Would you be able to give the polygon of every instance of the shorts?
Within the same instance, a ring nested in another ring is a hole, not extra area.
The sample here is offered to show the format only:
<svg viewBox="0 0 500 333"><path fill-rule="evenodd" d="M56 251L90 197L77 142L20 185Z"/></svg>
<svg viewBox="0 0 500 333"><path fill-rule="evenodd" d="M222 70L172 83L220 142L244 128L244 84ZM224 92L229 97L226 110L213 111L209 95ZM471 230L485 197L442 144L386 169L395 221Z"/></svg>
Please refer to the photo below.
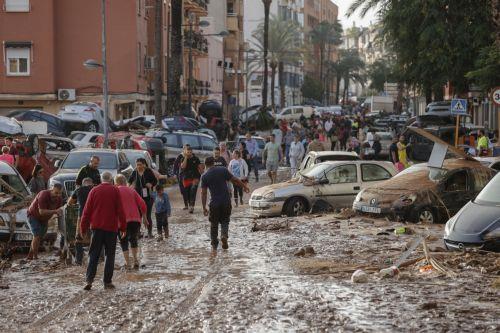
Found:
<svg viewBox="0 0 500 333"><path fill-rule="evenodd" d="M280 164L276 161L266 161L266 168L267 172L277 172L278 170L278 164Z"/></svg>
<svg viewBox="0 0 500 333"><path fill-rule="evenodd" d="M46 235L48 227L48 223L42 223L40 222L36 219L32 217L28 217L28 220L31 231L33 235L34 236L38 236L43 237Z"/></svg>

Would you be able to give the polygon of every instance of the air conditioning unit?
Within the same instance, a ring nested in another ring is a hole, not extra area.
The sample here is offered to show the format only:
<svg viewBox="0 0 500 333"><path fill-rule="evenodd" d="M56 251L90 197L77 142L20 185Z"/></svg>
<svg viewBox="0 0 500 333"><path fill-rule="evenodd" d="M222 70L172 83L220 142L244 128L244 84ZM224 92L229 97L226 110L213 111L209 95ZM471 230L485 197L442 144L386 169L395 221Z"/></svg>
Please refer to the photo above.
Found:
<svg viewBox="0 0 500 333"><path fill-rule="evenodd" d="M155 69L156 61L154 56L146 56L145 59L145 68L146 70L150 70Z"/></svg>
<svg viewBox="0 0 500 333"><path fill-rule="evenodd" d="M75 101L76 99L76 94L75 89L59 89L58 92L58 100L63 101Z"/></svg>

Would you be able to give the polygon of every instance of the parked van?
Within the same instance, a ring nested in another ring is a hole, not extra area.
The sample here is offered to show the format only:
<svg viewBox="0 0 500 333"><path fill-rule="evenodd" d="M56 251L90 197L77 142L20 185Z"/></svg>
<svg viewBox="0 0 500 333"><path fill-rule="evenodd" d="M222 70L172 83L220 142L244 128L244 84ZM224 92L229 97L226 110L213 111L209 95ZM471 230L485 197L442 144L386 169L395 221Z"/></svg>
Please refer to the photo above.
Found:
<svg viewBox="0 0 500 333"><path fill-rule="evenodd" d="M280 113L276 115L276 120L282 120L291 121L296 120L298 121L302 115L307 118L309 118L314 114L314 110L312 107L308 106L290 106L292 107L287 107L282 109Z"/></svg>

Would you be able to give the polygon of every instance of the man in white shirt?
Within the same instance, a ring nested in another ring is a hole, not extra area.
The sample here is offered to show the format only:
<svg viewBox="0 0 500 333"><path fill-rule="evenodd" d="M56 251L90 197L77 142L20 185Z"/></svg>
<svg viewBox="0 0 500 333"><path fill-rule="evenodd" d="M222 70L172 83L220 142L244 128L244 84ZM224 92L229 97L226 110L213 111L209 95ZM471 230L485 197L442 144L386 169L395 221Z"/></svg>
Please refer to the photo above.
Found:
<svg viewBox="0 0 500 333"><path fill-rule="evenodd" d="M300 141L300 140L299 136L295 136L294 140L291 144L290 147L289 154L291 169L291 176L293 177L297 170L297 168L301 162L302 158L304 157L305 151L304 146Z"/></svg>
<svg viewBox="0 0 500 333"><path fill-rule="evenodd" d="M329 118L325 121L324 128L327 134L329 134L333 126L333 122L332 122L331 118Z"/></svg>

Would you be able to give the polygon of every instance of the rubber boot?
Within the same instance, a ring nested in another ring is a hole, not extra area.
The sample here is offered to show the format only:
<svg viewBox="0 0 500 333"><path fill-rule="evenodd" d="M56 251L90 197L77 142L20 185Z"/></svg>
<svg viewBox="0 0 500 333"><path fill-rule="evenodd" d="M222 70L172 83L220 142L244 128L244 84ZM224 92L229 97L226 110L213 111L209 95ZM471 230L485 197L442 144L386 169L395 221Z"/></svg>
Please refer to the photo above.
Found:
<svg viewBox="0 0 500 333"><path fill-rule="evenodd" d="M125 267L127 270L131 269L130 260L129 251L123 251L124 258L125 262Z"/></svg>
<svg viewBox="0 0 500 333"><path fill-rule="evenodd" d="M139 263L138 252L138 248L133 248L131 249L133 260L133 268L137 270L140 266Z"/></svg>
<svg viewBox="0 0 500 333"><path fill-rule="evenodd" d="M164 230L164 232L165 238L169 238L169 230L168 223Z"/></svg>

